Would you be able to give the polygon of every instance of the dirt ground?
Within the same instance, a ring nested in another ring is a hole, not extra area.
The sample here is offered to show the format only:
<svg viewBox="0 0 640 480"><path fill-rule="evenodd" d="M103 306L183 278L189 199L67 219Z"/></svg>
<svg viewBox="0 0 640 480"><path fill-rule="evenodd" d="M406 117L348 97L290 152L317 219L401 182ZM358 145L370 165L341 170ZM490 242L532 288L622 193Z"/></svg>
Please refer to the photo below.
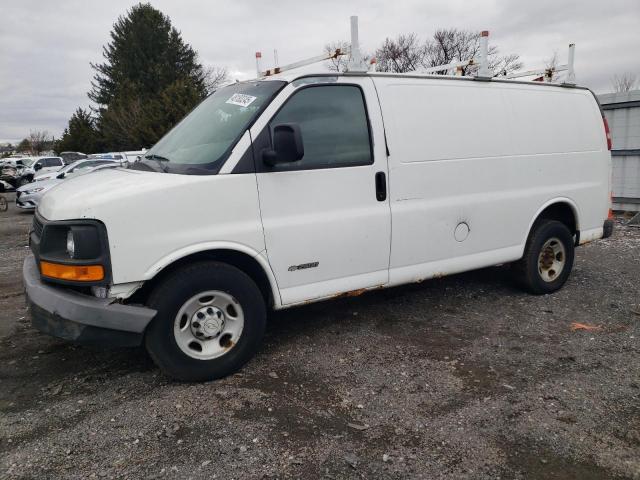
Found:
<svg viewBox="0 0 640 480"><path fill-rule="evenodd" d="M220 381L201 384L178 384L161 375L141 349L104 350L76 346L40 334L29 325L20 278L31 215L12 209L0 215L0 478L119 478L240 479L309 478L542 479L583 480L617 478L640 479L640 230L618 225L614 237L578 249L574 272L565 288L552 296L529 296L512 287L505 268L488 269L272 314L263 350L240 373ZM572 321L597 326L595 330L571 330Z"/></svg>

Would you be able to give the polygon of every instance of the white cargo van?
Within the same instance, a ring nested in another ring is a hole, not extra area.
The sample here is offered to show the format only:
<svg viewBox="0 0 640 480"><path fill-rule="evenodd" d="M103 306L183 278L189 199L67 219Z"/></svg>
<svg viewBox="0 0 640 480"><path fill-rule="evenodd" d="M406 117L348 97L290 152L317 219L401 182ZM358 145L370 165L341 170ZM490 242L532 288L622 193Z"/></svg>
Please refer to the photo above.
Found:
<svg viewBox="0 0 640 480"><path fill-rule="evenodd" d="M265 80L237 83L217 90L128 169L113 169L68 180L44 196L35 217L30 242L33 253L24 263L24 280L35 326L44 332L74 341L114 345L144 345L163 371L184 381L217 378L235 371L254 355L263 337L267 311L441 276L492 265L512 263L517 281L533 294L551 294L565 283L574 262L574 247L610 235L610 154L605 124L596 99L589 89L518 81L373 73L354 74L280 75Z"/></svg>

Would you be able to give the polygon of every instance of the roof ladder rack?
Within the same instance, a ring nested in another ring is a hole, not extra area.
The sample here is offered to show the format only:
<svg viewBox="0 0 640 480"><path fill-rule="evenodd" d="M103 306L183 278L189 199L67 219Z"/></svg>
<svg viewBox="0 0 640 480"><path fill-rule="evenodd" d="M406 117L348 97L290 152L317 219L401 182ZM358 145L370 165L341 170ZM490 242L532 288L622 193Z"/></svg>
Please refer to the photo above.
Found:
<svg viewBox="0 0 640 480"><path fill-rule="evenodd" d="M337 58L345 55L349 55L349 61L347 67L347 71L354 72L368 72L368 67L362 55L359 47L358 28L358 16L350 16L351 38L351 44L345 48L338 48L330 52L286 65L261 71L259 61L261 57L261 52L256 52L256 63L258 78L267 77L305 66L324 61Z"/></svg>
<svg viewBox="0 0 640 480"><path fill-rule="evenodd" d="M367 73L370 69L361 52L359 43L358 16L350 16L351 43L344 48L338 48L320 55L286 65L265 70L261 70L260 66L261 52L256 52L256 66L258 78L264 78L316 63L337 58L348 54L347 72ZM489 31L480 32L479 43L479 51L477 57L462 61L419 69L412 72L407 72L406 75L434 75L442 72L459 76L463 75L464 67L478 65L478 70L475 78L479 80L490 80L496 76L490 68L488 43ZM566 71L566 78L562 84L568 86L575 85L575 73L574 68L575 46L572 42L569 46L567 64L540 69L517 72L502 76L499 78L512 79L535 76L539 77L532 81L552 82L555 73ZM372 69L375 70L375 60L371 60Z"/></svg>
<svg viewBox="0 0 640 480"><path fill-rule="evenodd" d="M554 73L566 71L567 73L565 80L563 83L567 85L575 85L575 73L574 69L575 49L575 44L569 44L568 53L568 60L567 64L559 65L541 69L518 72L506 75L506 76L502 78L512 79L533 76L539 77L534 80L535 81L552 82Z"/></svg>

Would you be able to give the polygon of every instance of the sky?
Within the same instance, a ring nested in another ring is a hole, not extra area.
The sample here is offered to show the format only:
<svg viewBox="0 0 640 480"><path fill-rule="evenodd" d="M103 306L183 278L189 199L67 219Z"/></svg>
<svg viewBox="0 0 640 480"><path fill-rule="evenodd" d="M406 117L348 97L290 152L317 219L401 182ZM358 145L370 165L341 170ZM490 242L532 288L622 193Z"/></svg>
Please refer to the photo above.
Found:
<svg viewBox="0 0 640 480"><path fill-rule="evenodd" d="M611 76L629 71L640 76L640 0L401 0L391 1L369 0L317 0L225 1L203 0L149 0L152 5L168 15L187 43L195 48L203 65L227 68L232 79L255 78L255 51L263 51L263 67L273 66L273 51L277 50L280 65L321 54L327 42L349 39L349 15L359 15L360 41L364 51L374 51L385 38L412 31L424 40L438 28L452 27L477 31L490 29L490 44L496 45L502 53L518 53L526 70L544 67L545 61L557 52L560 63L565 63L568 43L576 43L575 67L577 82L601 93L611 91ZM59 138L75 108L91 106L87 96L94 73L89 63L102 63L102 48L108 41L113 23L137 2L125 0L58 0L54 2L39 0L0 0L0 142L16 142L28 135L31 130L45 130Z"/></svg>

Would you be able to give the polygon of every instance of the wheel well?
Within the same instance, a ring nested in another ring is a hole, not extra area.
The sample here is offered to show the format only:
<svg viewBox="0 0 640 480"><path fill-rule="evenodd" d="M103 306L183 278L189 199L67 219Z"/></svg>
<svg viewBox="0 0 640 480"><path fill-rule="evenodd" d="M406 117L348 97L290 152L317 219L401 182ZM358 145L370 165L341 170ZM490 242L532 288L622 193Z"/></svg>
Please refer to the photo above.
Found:
<svg viewBox="0 0 640 480"><path fill-rule="evenodd" d="M179 259L167 266L159 272L151 279L145 282L143 286L128 300L128 303L140 303L144 304L149 295L157 285L163 281L166 277L176 270L188 264L200 261L219 261L236 267L248 275L256 284L260 290L265 300L265 304L269 307L273 306L273 297L270 283L267 276L259 262L249 255L238 251L224 249L199 252Z"/></svg>
<svg viewBox="0 0 640 480"><path fill-rule="evenodd" d="M574 236L577 232L577 222L575 214L572 208L569 204L562 202L555 203L545 208L537 217L536 222L542 219L551 220L555 220L565 224Z"/></svg>

